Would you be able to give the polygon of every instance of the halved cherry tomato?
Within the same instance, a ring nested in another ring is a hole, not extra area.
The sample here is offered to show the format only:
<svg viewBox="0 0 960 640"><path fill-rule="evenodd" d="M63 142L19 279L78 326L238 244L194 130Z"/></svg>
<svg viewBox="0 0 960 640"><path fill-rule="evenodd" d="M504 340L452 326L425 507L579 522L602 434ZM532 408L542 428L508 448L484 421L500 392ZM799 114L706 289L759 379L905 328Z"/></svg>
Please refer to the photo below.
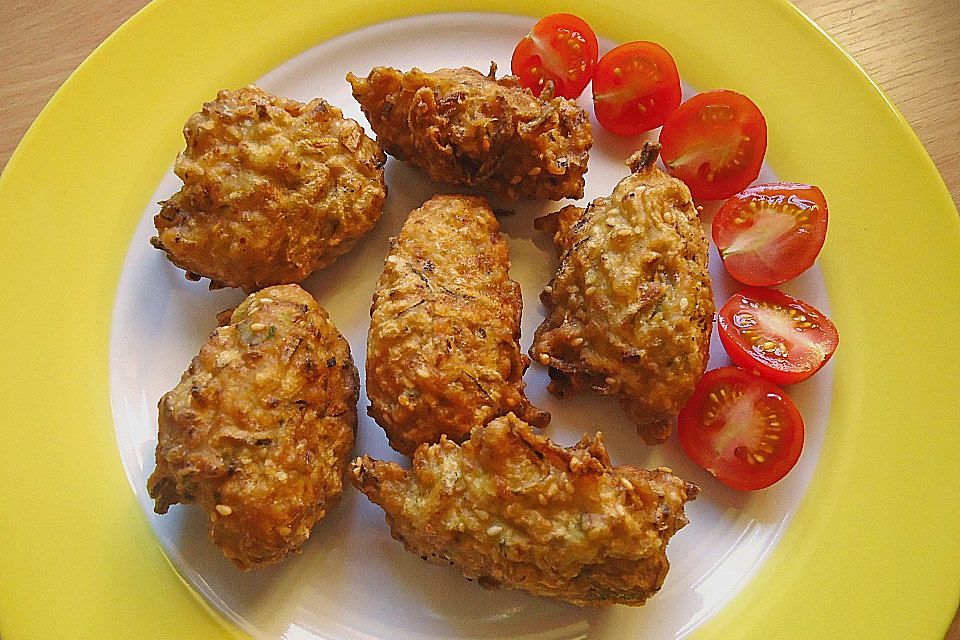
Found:
<svg viewBox="0 0 960 640"><path fill-rule="evenodd" d="M833 323L819 311L807 303L774 289L748 288L732 296L721 308L718 314L718 326L721 342L734 363L746 369L754 371L772 382L782 385L800 382L810 377L824 365L834 353L839 341L838 333Z"/></svg>
<svg viewBox="0 0 960 640"><path fill-rule="evenodd" d="M802 417L790 398L779 388L754 374L735 367L725 367L708 371L701 379L688 402L679 413L678 430L681 446L692 459L726 485L739 490L754 490L768 487L783 478L796 464L803 448L804 428Z"/></svg>
<svg viewBox="0 0 960 640"><path fill-rule="evenodd" d="M535 95L540 95L548 81L553 81L556 95L572 99L580 95L592 78L598 55L598 44L596 36L590 26L580 18L572 14L558 13L543 17L518 44L514 51L511 63L512 73L518 77L523 86L531 89Z"/></svg>
<svg viewBox="0 0 960 640"><path fill-rule="evenodd" d="M699 94L683 103L667 118L660 133L661 157L671 175L685 182L695 199L726 199L748 186L759 174L767 144L767 130L765 120L758 107L747 97L729 90L718 90Z"/></svg>
<svg viewBox="0 0 960 640"><path fill-rule="evenodd" d="M823 245L826 235L828 216L827 204L822 191L816 186L792 183L774 183L750 187L729 199L718 211L712 222L712 235L727 271L737 280L747 285L766 286L778 284L795 277L812 266Z"/></svg>
<svg viewBox="0 0 960 640"><path fill-rule="evenodd" d="M592 88L596 117L601 125L615 134L628 136L642 133L661 126L670 114L677 109L681 100L681 88L676 63L670 54L661 46L652 42L638 41L621 45L606 53L598 62L594 75Z"/></svg>

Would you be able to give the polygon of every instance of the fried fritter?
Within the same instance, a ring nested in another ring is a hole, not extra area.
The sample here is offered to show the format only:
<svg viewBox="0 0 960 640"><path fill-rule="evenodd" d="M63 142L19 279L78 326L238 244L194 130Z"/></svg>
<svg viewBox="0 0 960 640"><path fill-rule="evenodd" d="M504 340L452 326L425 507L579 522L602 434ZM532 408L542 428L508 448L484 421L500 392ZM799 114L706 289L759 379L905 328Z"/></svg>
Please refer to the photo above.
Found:
<svg viewBox="0 0 960 640"><path fill-rule="evenodd" d="M473 196L436 196L410 214L398 237L391 239L391 250L373 296L366 362L367 394L371 403L368 413L385 429L392 447L409 456L422 442L436 443L443 434L458 442L466 438L473 428L512 411L540 428L548 423L549 415L533 407L525 396L522 376L530 361L519 349L521 302L520 286L509 278L508 243L499 235L499 224L484 198Z"/></svg>
<svg viewBox="0 0 960 640"><path fill-rule="evenodd" d="M380 218L386 191L383 173L385 154L355 121L343 118L341 111L318 98L307 104L269 94L252 85L233 91L220 91L215 101L204 104L202 111L191 116L183 129L187 148L179 155L173 168L184 184L181 190L164 203L154 220L158 233L150 242L164 251L173 263L186 270L188 279L210 278L210 287L240 287L249 292L265 286L299 282L349 250Z"/></svg>
<svg viewBox="0 0 960 640"><path fill-rule="evenodd" d="M562 260L557 273L540 296L549 314L536 332L530 355L551 369L550 391L556 395L588 388L602 395L615 395L647 444L665 442L676 416L706 368L714 306L708 269L708 246L687 186L654 167L660 145L648 143L628 161L632 174L619 183L611 196L594 200L585 210L571 206L538 221L552 230Z"/></svg>
<svg viewBox="0 0 960 640"><path fill-rule="evenodd" d="M351 467L351 481L384 510L394 538L425 559L448 561L482 586L516 588L582 605L641 605L663 585L669 566L665 550L670 537L688 522L684 514L684 503L695 498L699 489L662 468L652 472L627 465L612 467L600 433L569 448L559 447L545 437L535 435L527 424L510 414L473 430L470 439L459 446L444 437L438 444L417 449L410 472L393 463L359 457Z"/></svg>
<svg viewBox="0 0 960 640"><path fill-rule="evenodd" d="M157 467L148 482L149 495L155 499L155 511L163 515L173 503L196 503L209 515L208 534L238 568L247 569L271 564L298 550L310 535L311 527L329 511L343 491L343 478L356 433L359 380L348 345L324 311L307 292L296 285L270 287L248 297L229 317L230 324L216 329L176 386L159 401L159 436L156 451Z"/></svg>
<svg viewBox="0 0 960 640"><path fill-rule="evenodd" d="M393 68L375 67L365 80L348 73L353 92L377 136L378 141L389 154L423 169L433 180L478 188L508 199L548 199L581 198L592 135L588 116L574 101L552 96L552 88L544 91L540 99L522 87L514 75L495 79L496 66L492 65L488 76L470 68L444 69L428 73L415 68L405 74Z"/></svg>

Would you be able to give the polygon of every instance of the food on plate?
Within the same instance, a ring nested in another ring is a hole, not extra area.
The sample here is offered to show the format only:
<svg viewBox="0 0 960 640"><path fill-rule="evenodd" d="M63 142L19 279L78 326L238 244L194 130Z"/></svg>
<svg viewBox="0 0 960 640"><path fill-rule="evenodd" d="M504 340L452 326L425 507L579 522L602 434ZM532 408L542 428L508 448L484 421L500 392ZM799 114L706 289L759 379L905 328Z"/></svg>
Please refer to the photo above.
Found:
<svg viewBox="0 0 960 640"><path fill-rule="evenodd" d="M709 342L714 309L708 266L707 244L696 209L684 184L654 167L660 145L648 143L628 161L632 174L618 184L610 197L596 199L584 210L571 206L538 221L552 231L561 257L559 270L540 296L548 315L537 331L529 354L550 369L550 391L557 395L585 389L617 397L642 438L651 445L667 439L674 419L704 371L709 355Z"/></svg>
<svg viewBox="0 0 960 640"><path fill-rule="evenodd" d="M520 40L513 53L511 65L512 74L517 76L522 86L531 90L538 97L549 82L553 83L555 95L571 99L578 98L592 78L598 55L598 42L592 28L580 18L572 14L558 13L549 15L538 21L527 35Z"/></svg>
<svg viewBox="0 0 960 640"><path fill-rule="evenodd" d="M349 250L380 218L386 191L383 173L385 157L378 145L365 135L359 123L343 117L341 111L318 98L307 104L272 95L253 85L234 91L225 90L188 119L183 131L187 146L178 156L173 169L184 183L180 191L164 202L154 220L158 234L150 241L193 280L209 277L211 288L239 287L248 292L270 285L299 282Z"/></svg>
<svg viewBox="0 0 960 640"><path fill-rule="evenodd" d="M676 110L681 101L681 88L678 70L674 58L662 47L652 42L638 41L621 45L606 53L597 64L592 86L595 116L603 127L616 134L627 136L637 135L663 125L667 117Z"/></svg>
<svg viewBox="0 0 960 640"><path fill-rule="evenodd" d="M509 277L508 243L499 235L499 225L487 202L479 196L438 195L410 214L399 235L393 241L373 297L366 361L367 394L370 401L369 414L385 429L392 447L409 456L422 442L435 443L444 435L458 443L469 436L470 430L510 411L538 427L546 426L550 415L533 407L524 394L523 374L530 361L519 349L521 306L520 286Z"/></svg>
<svg viewBox="0 0 960 640"><path fill-rule="evenodd" d="M488 588L515 588L581 605L641 605L661 587L669 567L665 551L671 536L687 523L683 503L695 498L699 489L662 468L654 472L630 466L612 466L599 433L567 449L533 433L529 426L511 414L474 429L469 440L459 445L444 437L438 444L418 448L409 472L396 464L359 457L351 467L351 481L384 510L394 538L425 559L453 564L468 578Z"/></svg>
<svg viewBox="0 0 960 640"><path fill-rule="evenodd" d="M793 183L772 183L750 187L730 198L717 212L712 222L712 235L727 271L738 281L751 286L769 286L779 284L797 276L812 266L824 243L828 219L827 203L821 190L816 186Z"/></svg>
<svg viewBox="0 0 960 640"><path fill-rule="evenodd" d="M717 90L699 94L682 103L664 122L659 138L662 148L661 157L671 175L682 180L689 188L694 198L706 200L726 199L745 188L758 177L766 150L767 134L766 122L759 108L747 96L728 90Z"/></svg>
<svg viewBox="0 0 960 640"><path fill-rule="evenodd" d="M783 385L801 382L812 376L829 360L838 346L839 338L835 325L824 314L805 302L774 289L760 288L748 288L733 295L721 308L717 321L721 342L735 364L745 369L753 371L776 384Z"/></svg>
<svg viewBox="0 0 960 640"><path fill-rule="evenodd" d="M175 503L197 503L208 515L208 535L234 564L244 570L271 564L298 550L310 534L311 528L338 501L357 426L358 376L348 345L322 308L298 285L269 287L247 297L230 315L228 324L215 330L175 387L160 399L156 469L148 480L149 495L155 500L155 511L163 515Z"/></svg>
<svg viewBox="0 0 960 640"><path fill-rule="evenodd" d="M587 114L572 101L551 95L549 90L537 98L513 76L495 77L496 66L492 65L488 76L470 68L444 69L428 73L415 68L405 74L393 68L375 67L365 79L347 75L355 96L386 152L424 170L432 179L456 185L474 187L507 199L561 199L582 197L589 150L592 144L591 128Z"/></svg>
<svg viewBox="0 0 960 640"><path fill-rule="evenodd" d="M708 371L701 379L689 401L679 414L678 433L682 448L699 465L711 473L722 483L738 490L754 490L766 488L783 478L796 464L803 448L804 426L800 413L787 395L772 383L750 372L731 366Z"/></svg>

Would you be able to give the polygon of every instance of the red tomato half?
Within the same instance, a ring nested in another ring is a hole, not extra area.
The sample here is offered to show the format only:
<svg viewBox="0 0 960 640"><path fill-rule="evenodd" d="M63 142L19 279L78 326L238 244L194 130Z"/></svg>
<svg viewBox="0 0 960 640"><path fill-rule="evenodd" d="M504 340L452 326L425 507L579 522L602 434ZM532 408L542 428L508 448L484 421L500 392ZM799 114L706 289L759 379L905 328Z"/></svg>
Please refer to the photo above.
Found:
<svg viewBox="0 0 960 640"><path fill-rule="evenodd" d="M729 90L719 90L699 94L683 103L667 119L660 133L661 157L671 175L684 181L690 189L694 198L707 200L726 199L748 186L759 174L767 144L767 130L765 120L758 107L747 97Z"/></svg>
<svg viewBox="0 0 960 640"><path fill-rule="evenodd" d="M598 55L598 42L592 28L580 18L572 14L558 13L543 17L518 44L514 51L511 63L512 73L518 77L523 86L531 89L538 97L549 81L553 81L556 95L572 99L580 95L592 78Z"/></svg>
<svg viewBox="0 0 960 640"><path fill-rule="evenodd" d="M791 183L774 183L750 187L729 199L718 211L712 222L712 235L728 273L737 280L747 285L766 286L778 284L795 277L812 266L823 245L826 235L828 216L827 204L822 191L816 186Z"/></svg>
<svg viewBox="0 0 960 640"><path fill-rule="evenodd" d="M618 135L637 135L663 125L664 121L680 105L681 91L679 76L675 61L663 47L651 42L640 41L623 44L606 53L598 62L594 76L592 88L597 120L605 128Z"/></svg>
<svg viewBox="0 0 960 640"><path fill-rule="evenodd" d="M807 379L822 367L834 353L839 341L837 329L828 318L809 304L774 289L749 288L734 295L723 305L718 314L718 326L721 342L734 363L746 369L755 371L768 380L781 385L796 383Z"/></svg>
<svg viewBox="0 0 960 640"><path fill-rule="evenodd" d="M768 487L783 478L796 464L803 448L804 428L802 417L789 397L780 389L766 380L736 367L725 367L708 371L701 379L688 402L679 414L678 431L682 448L696 463L710 472L723 484L739 490L754 490Z"/></svg>

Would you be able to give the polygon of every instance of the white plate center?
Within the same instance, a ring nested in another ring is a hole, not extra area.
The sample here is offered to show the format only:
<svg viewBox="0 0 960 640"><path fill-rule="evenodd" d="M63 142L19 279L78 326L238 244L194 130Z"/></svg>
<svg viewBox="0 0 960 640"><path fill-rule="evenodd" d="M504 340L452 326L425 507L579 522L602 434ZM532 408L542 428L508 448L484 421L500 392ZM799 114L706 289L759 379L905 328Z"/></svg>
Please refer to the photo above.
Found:
<svg viewBox="0 0 960 640"><path fill-rule="evenodd" d="M559 401L546 394L547 372L535 363L526 374L530 400L554 416L546 434L563 444L572 444L585 432L603 431L614 462L668 467L703 488L700 497L686 508L691 523L677 534L667 549L672 566L663 589L643 608L584 609L513 591L485 591L450 567L427 564L391 538L381 510L349 486L340 505L316 526L302 553L273 567L244 574L235 569L206 537L204 514L195 506L174 506L166 516L155 515L144 485L154 467L158 398L172 388L216 324L216 313L243 300L240 291L207 291L205 282L191 283L150 244L155 203L177 192L181 183L170 171L148 203L128 251L117 296L111 339L111 392L119 448L131 484L158 539L180 574L218 610L255 638L648 638L678 638L696 627L740 589L775 544L804 493L818 456L830 403L831 367L805 383L788 389L807 422L807 442L798 467L772 489L745 495L725 488L688 460L674 439L660 447L643 446L617 404L586 395ZM344 78L348 70L364 76L374 66L435 68L469 66L486 71L492 59L507 73L513 47L533 23L529 18L499 15L451 14L420 16L373 26L330 40L286 62L257 81L265 90L303 101L321 96L367 126ZM329 268L313 275L304 285L327 310L348 341L358 365L363 364L372 291L386 255L388 238L398 232L407 213L439 191L452 192L391 158L386 171L389 193L383 218L371 234ZM517 212L502 219L503 232L509 237L513 278L521 284L524 300L522 348L526 350L544 313L537 297L557 266L551 245L532 226L533 216L557 209L565 203L536 203L509 207ZM628 173L623 161L642 143L642 138L622 139L604 133L594 121L595 147L591 152L585 200L607 194ZM355 452L399 461L379 427L365 415L367 398L361 395L359 435ZM829 312L821 273L815 267L783 289ZM711 266L718 306L736 289L712 249ZM728 363L715 338L710 368ZM580 105L590 109L589 87ZM601 40L601 54L613 45ZM774 178L766 168L760 180ZM220 87L211 87L210 100Z"/></svg>

